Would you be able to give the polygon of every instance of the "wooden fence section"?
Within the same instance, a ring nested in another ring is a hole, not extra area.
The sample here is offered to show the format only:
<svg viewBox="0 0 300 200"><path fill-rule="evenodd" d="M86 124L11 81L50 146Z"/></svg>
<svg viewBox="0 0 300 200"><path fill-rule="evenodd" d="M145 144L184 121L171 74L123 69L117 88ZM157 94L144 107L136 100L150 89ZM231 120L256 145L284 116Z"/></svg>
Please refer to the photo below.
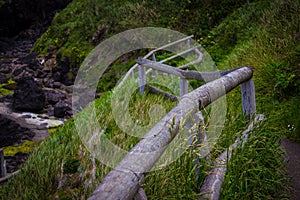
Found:
<svg viewBox="0 0 300 200"><path fill-rule="evenodd" d="M177 53L176 54L158 62L159 63L163 63L169 61L173 59L191 52L195 52L197 56L196 60L191 61L188 63L179 67L181 69L185 69L191 65L199 63L202 61L202 53L198 50L198 46L192 47L191 46L190 41L193 37L193 35L191 35L176 41L170 43L155 49L151 51L146 55L142 58L147 59L150 57L152 58L152 61L156 61L156 57L155 53L162 50L166 50L171 47L177 45L181 43L185 43L187 48L187 49ZM117 88L122 86L126 80L130 77L134 78L134 72L138 67L139 69L139 73L142 72L139 76L140 80L140 84L142 85L141 89L141 93L143 93L143 89L145 84L146 77L142 75L149 73L152 69L147 69L149 70L145 71L144 67L140 65L137 63L130 69L118 85Z"/></svg>
<svg viewBox="0 0 300 200"><path fill-rule="evenodd" d="M125 157L116 168L111 171L103 180L101 184L96 189L89 198L91 200L112 199L110 200L121 199L133 199L137 193L145 177L145 173L150 171L163 153L165 149L177 134L184 119L188 118L192 114L204 108L239 85L245 83L251 79L253 72L250 67L242 67L230 72L223 76L206 84L183 96L177 105L155 125ZM245 96L248 100L244 102L253 100L251 93L249 98L249 92L245 92ZM249 108L245 106L245 112L252 113L253 106Z"/></svg>
<svg viewBox="0 0 300 200"><path fill-rule="evenodd" d="M243 146L247 141L250 133L256 126L259 126L259 123L265 119L264 115L260 114L257 114L249 125L247 129L242 132L241 137L238 137L232 145L218 156L215 161L212 168L208 173L208 174L204 180L204 181L200 190L200 198L197 200L208 200L206 199L214 200L218 200L220 197L221 188L224 180L225 174L227 170L227 163L230 162L232 155L232 151L239 146Z"/></svg>

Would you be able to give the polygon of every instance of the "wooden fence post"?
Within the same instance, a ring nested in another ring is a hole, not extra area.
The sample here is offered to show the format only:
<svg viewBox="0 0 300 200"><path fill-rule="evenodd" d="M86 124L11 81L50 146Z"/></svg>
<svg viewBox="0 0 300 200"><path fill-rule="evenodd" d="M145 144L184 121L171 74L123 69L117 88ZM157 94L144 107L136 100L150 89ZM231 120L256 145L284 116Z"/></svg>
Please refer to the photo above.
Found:
<svg viewBox="0 0 300 200"><path fill-rule="evenodd" d="M3 150L0 150L0 178L3 177L7 176L6 175L6 163L5 163Z"/></svg>
<svg viewBox="0 0 300 200"><path fill-rule="evenodd" d="M257 113L256 112L255 92L255 87L254 82L252 79L241 84L242 102L242 106L244 117L252 119L253 114Z"/></svg>
<svg viewBox="0 0 300 200"><path fill-rule="evenodd" d="M152 55L152 61L156 62L156 57L154 53ZM158 76L158 71L153 69L154 71L155 76Z"/></svg>
<svg viewBox="0 0 300 200"><path fill-rule="evenodd" d="M140 88L140 94L142 95L144 93L146 82L146 78L145 67L141 65L139 65L138 68L139 72Z"/></svg>
<svg viewBox="0 0 300 200"><path fill-rule="evenodd" d="M180 78L180 96L182 96L188 93L188 83L187 79L183 78Z"/></svg>
<svg viewBox="0 0 300 200"><path fill-rule="evenodd" d="M134 70L132 70L131 74L131 78L134 80L135 79L134 74Z"/></svg>
<svg viewBox="0 0 300 200"><path fill-rule="evenodd" d="M190 39L187 39L187 48L190 48Z"/></svg>

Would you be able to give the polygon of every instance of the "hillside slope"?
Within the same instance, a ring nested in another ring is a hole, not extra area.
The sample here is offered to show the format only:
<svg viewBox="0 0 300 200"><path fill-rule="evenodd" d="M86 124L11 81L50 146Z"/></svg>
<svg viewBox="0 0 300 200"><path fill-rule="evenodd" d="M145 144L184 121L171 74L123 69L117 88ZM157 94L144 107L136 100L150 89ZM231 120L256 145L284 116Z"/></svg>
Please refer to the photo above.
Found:
<svg viewBox="0 0 300 200"><path fill-rule="evenodd" d="M155 4L147 1L128 1L121 3L115 0L110 4L101 1L86 3L76 0L55 18L50 28L36 44L34 50L41 54L69 56L73 62L73 67L78 67L84 57L97 43L115 33L131 28L151 25L173 28L188 34L194 34L200 43L206 48L217 63L219 69L227 69L245 65L253 67L256 90L257 112L265 114L267 119L259 129L254 130L247 144L233 152L232 162L228 164L228 169L221 195L221 199L278 199L287 198L289 194L288 181L284 165L284 154L279 144L280 138L285 137L300 141L299 99L300 81L300 23L299 18L300 0L264 0L252 2L236 3L241 1L220 0L218 5L208 0L213 9L205 12L206 17L200 19L202 3L196 4L191 1L161 1ZM81 143L76 131L74 122L70 120L37 148L26 164L21 168L21 173L1 188L0 195L2 199L52 199L56 197L63 199L78 199L87 197L110 169L91 158L89 153ZM203 161L198 165L202 170L198 182L194 177L193 165L194 151L189 150L179 159L164 169L150 174L143 185L149 199L195 199L199 197L199 188L210 166ZM240 90L236 89L227 95L227 108L226 125L221 137L211 156L213 158L229 146L246 126L248 122L242 118ZM98 121L107 125L107 136L117 143L122 142L123 147L129 149L136 143L137 139L121 134L117 137L120 131L110 114L110 91L94 102L98 112ZM169 109L175 104L151 95L140 97L138 96L132 100L138 103L137 113L155 103L162 104ZM94 35L98 29L103 30L100 35ZM90 17L86 16L91 10L94 14ZM89 115L88 109L81 116ZM120 63L115 63L114 67L121 67ZM111 78L116 71L111 70ZM127 64L127 70L132 64ZM99 36L98 40L91 41Z"/></svg>

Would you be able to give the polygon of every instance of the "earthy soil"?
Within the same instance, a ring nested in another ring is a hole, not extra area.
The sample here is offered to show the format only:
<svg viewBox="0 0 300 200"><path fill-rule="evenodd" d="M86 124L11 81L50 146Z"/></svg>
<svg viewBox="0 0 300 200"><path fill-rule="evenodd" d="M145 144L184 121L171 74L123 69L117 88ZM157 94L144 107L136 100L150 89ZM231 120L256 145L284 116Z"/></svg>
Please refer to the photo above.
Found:
<svg viewBox="0 0 300 200"><path fill-rule="evenodd" d="M291 141L287 139L283 139L281 143L281 146L286 150L287 156L286 168L290 177L291 177L291 185L292 189L291 194L291 200L300 200L300 146L298 143Z"/></svg>

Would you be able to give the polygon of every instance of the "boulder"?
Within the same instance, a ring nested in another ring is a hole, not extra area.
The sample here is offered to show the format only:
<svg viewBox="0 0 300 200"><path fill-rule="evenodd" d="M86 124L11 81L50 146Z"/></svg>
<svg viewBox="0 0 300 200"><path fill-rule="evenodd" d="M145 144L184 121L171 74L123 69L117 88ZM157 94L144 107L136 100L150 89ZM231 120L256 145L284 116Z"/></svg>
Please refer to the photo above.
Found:
<svg viewBox="0 0 300 200"><path fill-rule="evenodd" d="M45 92L46 100L47 104L55 105L57 103L61 100L67 99L66 98L67 96L65 92L60 90L56 90L51 88L43 88L44 94Z"/></svg>
<svg viewBox="0 0 300 200"><path fill-rule="evenodd" d="M63 103L65 102L60 101L59 102L55 104L54 111L54 116L58 118L62 118L64 117L67 110L67 106Z"/></svg>
<svg viewBox="0 0 300 200"><path fill-rule="evenodd" d="M17 110L18 111L24 111L37 112L42 110L45 104L45 95L43 91L31 77L27 77L25 78L21 78L17 83L16 89L13 95L13 109Z"/></svg>
<svg viewBox="0 0 300 200"><path fill-rule="evenodd" d="M13 145L16 144L21 144L25 141L23 140L29 140L33 138L34 137L34 133L30 130L27 128L22 127L14 121L9 119L5 117L0 114L0 148Z"/></svg>

